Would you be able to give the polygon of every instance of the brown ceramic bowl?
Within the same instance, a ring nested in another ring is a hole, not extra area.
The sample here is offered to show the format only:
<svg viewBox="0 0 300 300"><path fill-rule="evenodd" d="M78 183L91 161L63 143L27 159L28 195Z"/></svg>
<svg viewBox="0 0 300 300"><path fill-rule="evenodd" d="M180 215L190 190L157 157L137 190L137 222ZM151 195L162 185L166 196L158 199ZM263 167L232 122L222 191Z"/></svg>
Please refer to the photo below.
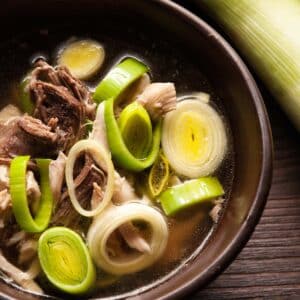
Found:
<svg viewBox="0 0 300 300"><path fill-rule="evenodd" d="M201 252L169 279L151 288L133 292L130 297L141 299L171 298L182 296L202 287L227 267L247 242L262 213L271 182L272 160L272 142L269 122L261 96L251 75L244 64L235 52L219 34L203 21L191 13L170 1L130 0L113 1L109 0L42 0L2 0L1 5L0 16L3 23L0 29L1 40L12 38L19 34L33 30L55 27L62 23L76 27L77 23L89 23L92 31L101 28L110 33L111 38L117 40L125 35L129 38L132 44L143 45L140 47L149 47L149 38L154 44L163 41L170 50L176 48L183 61L187 59L192 60L195 69L200 69L216 94L220 98L232 129L235 165L231 195L224 214L216 230ZM3 298L34 299L38 298L16 289L0 280L0 293ZM193 81L197 88L197 80L201 89L201 80L190 75L187 80ZM42 47L47 48L47 41Z"/></svg>

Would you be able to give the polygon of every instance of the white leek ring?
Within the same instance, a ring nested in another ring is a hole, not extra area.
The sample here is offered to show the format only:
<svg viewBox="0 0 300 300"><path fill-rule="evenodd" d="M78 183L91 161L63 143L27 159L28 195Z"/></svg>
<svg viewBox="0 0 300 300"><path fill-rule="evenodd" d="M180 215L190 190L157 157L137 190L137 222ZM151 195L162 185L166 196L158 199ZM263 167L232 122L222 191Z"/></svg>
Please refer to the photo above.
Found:
<svg viewBox="0 0 300 300"><path fill-rule="evenodd" d="M66 182L68 189L69 196L75 210L80 214L87 217L92 217L100 213L110 202L113 194L114 182L114 169L112 161L110 155L101 144L95 141L91 140L81 140L74 145L71 149L67 158L65 172ZM82 208L78 201L76 194L74 181L73 176L73 171L76 160L79 154L85 151L89 152L92 156L95 162L102 168L107 172L107 183L104 195L102 200L96 208L92 210L86 210Z"/></svg>
<svg viewBox="0 0 300 300"><path fill-rule="evenodd" d="M139 203L132 202L119 206L112 206L96 218L88 231L87 240L91 255L97 266L109 273L117 275L122 275L136 272L146 268L153 264L163 253L166 247L168 239L168 228L165 220L158 210L147 205ZM128 256L123 259L114 259L109 256L107 250L107 243L111 234L122 224L136 220L143 221L150 225L151 229L151 237L149 243L151 251Z"/></svg>
<svg viewBox="0 0 300 300"><path fill-rule="evenodd" d="M190 97L185 96L183 101L179 102L176 110L167 113L163 122L162 137L162 146L164 153L173 169L179 174L191 178L195 178L207 176L211 174L218 168L226 153L227 149L227 139L225 127L221 118L214 108L204 101L200 99L195 94Z"/></svg>

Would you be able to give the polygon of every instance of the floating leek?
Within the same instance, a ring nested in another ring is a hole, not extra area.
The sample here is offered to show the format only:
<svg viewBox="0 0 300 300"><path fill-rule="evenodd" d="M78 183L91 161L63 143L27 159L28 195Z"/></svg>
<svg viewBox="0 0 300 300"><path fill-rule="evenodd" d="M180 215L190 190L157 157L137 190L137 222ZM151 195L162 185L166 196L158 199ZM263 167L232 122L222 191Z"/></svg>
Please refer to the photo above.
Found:
<svg viewBox="0 0 300 300"><path fill-rule="evenodd" d="M157 197L163 190L166 186L167 185L170 173L169 168L169 164L165 156L161 153L160 154L155 162L151 168L148 178L148 184L149 190L151 194L153 197Z"/></svg>
<svg viewBox="0 0 300 300"><path fill-rule="evenodd" d="M107 138L110 148L113 157L117 164L125 169L133 171L140 171L152 165L156 159L159 152L161 132L161 121L158 121L154 130L153 135L152 144L150 150L145 158L140 159L135 157L129 150L126 145L121 134L120 129L114 115L113 106L114 101L112 99L105 101L104 114L105 123L107 132Z"/></svg>
<svg viewBox="0 0 300 300"><path fill-rule="evenodd" d="M217 178L213 177L205 177L197 179L190 180L178 185L169 188L165 191L159 196L159 200L161 204L164 211L168 216L173 215L193 205L209 200L222 196L224 192L223 188Z"/></svg>
<svg viewBox="0 0 300 300"><path fill-rule="evenodd" d="M98 42L91 40L80 40L69 44L59 53L58 63L67 67L73 76L79 79L88 79L96 73L100 68L103 63L105 55L104 49Z"/></svg>
<svg viewBox="0 0 300 300"><path fill-rule="evenodd" d="M226 131L222 120L216 111L207 103L198 99L196 95L191 95L191 97L185 96L183 101L180 101L177 105L177 109L168 113L163 121L162 140L162 148L171 166L178 174L186 176L190 178L195 178L210 175L215 171L222 161L225 155L227 147L227 140Z"/></svg>
<svg viewBox="0 0 300 300"><path fill-rule="evenodd" d="M105 77L99 84L96 88L95 92L93 97L95 101L99 103L103 101L111 98L116 99L136 80L149 70L147 66L141 62L134 58L126 58L121 62L113 68L110 71Z"/></svg>
<svg viewBox="0 0 300 300"><path fill-rule="evenodd" d="M300 130L300 37L299 33L300 23L300 0L203 0L199 2L213 18L222 25L226 33L231 37L233 42L245 57L270 90L299 130Z"/></svg>
<svg viewBox="0 0 300 300"><path fill-rule="evenodd" d="M52 160L46 159L36 159L37 164L40 174L40 181L41 197L38 209L34 218L32 216L29 207L26 192L26 173L27 163L30 157L28 156L18 156L11 161L10 170L10 192L12 200L12 209L17 222L23 231L32 232L41 232L46 229L49 223L52 211L53 199L49 179L49 165Z"/></svg>
<svg viewBox="0 0 300 300"><path fill-rule="evenodd" d="M102 213L95 219L88 232L87 240L91 255L97 266L109 273L117 275L130 274L144 269L153 264L163 253L167 244L168 236L168 227L164 218L156 209L144 204L131 202L118 206L113 206ZM151 229L151 237L149 241L150 245L150 251L148 252L132 254L121 259L114 259L108 255L107 248L107 243L110 236L117 228L123 224L132 221L143 221L150 225Z"/></svg>
<svg viewBox="0 0 300 300"><path fill-rule="evenodd" d="M62 227L52 227L44 232L39 238L38 247L38 255L42 269L50 282L56 287L62 291L72 294L77 295L86 293L90 291L94 285L96 277L96 272L86 245L78 234L68 228Z"/></svg>
<svg viewBox="0 0 300 300"><path fill-rule="evenodd" d="M69 152L69 154L66 162L65 173L66 182L68 189L69 196L75 210L80 214L87 217L92 217L98 214L107 206L111 199L113 194L114 184L114 168L110 156L104 147L99 143L93 140L81 140L74 145ZM89 210L83 209L78 201L76 194L74 181L73 174L74 167L76 160L80 154L85 151L88 151L92 156L94 160L101 168L107 172L107 182L102 201L98 205L95 209Z"/></svg>
<svg viewBox="0 0 300 300"><path fill-rule="evenodd" d="M122 137L126 146L132 155L137 158L141 159L146 157L150 149L152 141L152 124L149 115L142 105L137 102L133 102L125 107L122 111L118 119L118 123Z"/></svg>

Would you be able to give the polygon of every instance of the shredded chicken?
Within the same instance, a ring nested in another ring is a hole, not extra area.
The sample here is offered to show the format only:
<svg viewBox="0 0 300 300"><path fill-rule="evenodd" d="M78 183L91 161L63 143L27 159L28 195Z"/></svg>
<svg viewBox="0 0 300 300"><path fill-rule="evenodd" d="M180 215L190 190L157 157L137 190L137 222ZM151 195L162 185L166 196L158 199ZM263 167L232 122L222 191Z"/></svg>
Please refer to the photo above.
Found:
<svg viewBox="0 0 300 300"><path fill-rule="evenodd" d="M64 180L64 176L66 161L67 158L63 152L59 152L59 154L56 160L52 160L49 166L49 172L50 184L53 196L56 201L59 201Z"/></svg>
<svg viewBox="0 0 300 300"><path fill-rule="evenodd" d="M20 110L15 106L11 104L10 104L6 106L0 111L0 122L4 122L8 121L12 118L21 116L22 114Z"/></svg>
<svg viewBox="0 0 300 300"><path fill-rule="evenodd" d="M151 116L152 120L156 121L162 116L163 116L168 112L176 109L176 92L175 87L173 83L153 83L146 87L142 94L137 97L137 101L142 104Z"/></svg>
<svg viewBox="0 0 300 300"><path fill-rule="evenodd" d="M147 241L143 238L139 232L131 222L129 222L120 226L118 229L124 239L128 245L128 246L141 252L150 252L151 249ZM129 183L125 177L121 177L116 171L115 174L115 185L113 197L113 202L119 204L124 203L128 201L137 199L138 198L134 191L133 187Z"/></svg>
<svg viewBox="0 0 300 300"><path fill-rule="evenodd" d="M19 231L17 232L11 236L9 240L6 243L7 246L9 247L14 245L20 242L24 239L26 238L26 234L25 231Z"/></svg>
<svg viewBox="0 0 300 300"><path fill-rule="evenodd" d="M36 180L32 171L28 171L26 174L26 189L27 195L30 201L31 207L32 207L34 212L36 212L38 207L41 194L40 188Z"/></svg>
<svg viewBox="0 0 300 300"><path fill-rule="evenodd" d="M9 262L2 254L0 251L0 269L4 272L10 277L18 284L22 287L32 292L43 294L43 291L34 280L33 275L35 278L37 272L33 273L32 271L34 270L30 269L30 273L22 271Z"/></svg>
<svg viewBox="0 0 300 300"><path fill-rule="evenodd" d="M94 209L97 207L102 200L104 195L104 193L101 187L95 182L93 184L93 192L91 200L91 208Z"/></svg>
<svg viewBox="0 0 300 300"><path fill-rule="evenodd" d="M124 239L128 245L130 247L139 251L143 253L148 252L148 254L151 250L150 246L146 240L141 236L137 228L130 222L123 224L122 224L118 229Z"/></svg>
<svg viewBox="0 0 300 300"><path fill-rule="evenodd" d="M9 169L7 165L0 165L0 188L1 190L7 188L9 186L9 182L8 169Z"/></svg>
<svg viewBox="0 0 300 300"><path fill-rule="evenodd" d="M90 139L92 139L98 142L108 151L109 151L109 148L106 133L106 129L104 117L104 103L100 103L97 109L96 116L96 117L93 124L93 129L90 135Z"/></svg>
<svg viewBox="0 0 300 300"><path fill-rule="evenodd" d="M113 193L113 202L117 204L121 204L129 201L137 199L137 197L132 186L130 185L128 181L125 177L121 177L119 173L115 171L114 195Z"/></svg>
<svg viewBox="0 0 300 300"><path fill-rule="evenodd" d="M27 263L33 260L33 258L35 258L37 254L37 242L36 240L32 238L28 238L21 241L18 246L19 246L19 250L18 263L22 265L22 264Z"/></svg>
<svg viewBox="0 0 300 300"><path fill-rule="evenodd" d="M220 212L221 212L224 201L224 198L219 198L215 200L214 201L214 206L211 210L209 214L212 219L215 222L213 223L217 223L219 220L220 216Z"/></svg>

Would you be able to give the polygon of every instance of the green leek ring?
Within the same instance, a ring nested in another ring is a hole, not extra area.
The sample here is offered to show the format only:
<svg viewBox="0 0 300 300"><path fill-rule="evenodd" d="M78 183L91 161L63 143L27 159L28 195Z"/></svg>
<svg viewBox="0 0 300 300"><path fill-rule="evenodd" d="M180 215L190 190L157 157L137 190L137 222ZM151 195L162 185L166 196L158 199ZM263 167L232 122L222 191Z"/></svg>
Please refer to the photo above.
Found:
<svg viewBox="0 0 300 300"><path fill-rule="evenodd" d="M49 181L49 165L51 160L47 159L36 159L37 164L40 172L40 179L41 197L39 207L35 217L33 218L29 209L27 196L26 193L26 173L27 163L30 157L28 156L18 156L11 161L10 172L10 192L12 200L12 209L17 222L24 231L31 232L41 232L46 229L49 223L52 211L53 203L53 198Z"/></svg>
<svg viewBox="0 0 300 300"><path fill-rule="evenodd" d="M147 66L141 62L133 58L130 57L125 59L113 68L110 71L99 84L96 88L95 92L93 96L94 100L99 103L110 98L117 99L120 94L125 91L126 88L130 86L130 84L140 77L150 69Z"/></svg>
<svg viewBox="0 0 300 300"><path fill-rule="evenodd" d="M125 144L117 122L115 118L113 109L114 99L112 98L105 101L104 114L105 123L107 131L107 137L111 152L114 159L120 167L122 167L125 169L133 171L140 171L152 165L156 159L158 155L159 151L161 134L161 121L158 121L153 133L152 146L146 158L142 159L138 159L132 155Z"/></svg>
<svg viewBox="0 0 300 300"><path fill-rule="evenodd" d="M40 237L38 243L38 255L42 269L50 282L59 289L65 292L76 295L86 293L90 291L94 285L96 277L95 269L87 247L80 236L70 229L63 227L52 227L44 232Z"/></svg>
<svg viewBox="0 0 300 300"><path fill-rule="evenodd" d="M215 177L204 177L199 179L189 180L179 185L174 186L169 188L165 191L159 196L159 200L166 215L170 216L175 214L187 208L199 203L219 197L224 195L224 190L218 179Z"/></svg>
<svg viewBox="0 0 300 300"><path fill-rule="evenodd" d="M107 206L111 199L113 194L114 182L114 167L110 155L103 146L99 143L95 141L91 140L81 140L72 147L70 151L66 162L65 173L66 182L68 189L69 196L75 210L80 214L87 217L92 217L98 214ZM78 155L79 154L84 151L88 151L92 156L96 163L107 172L107 182L105 192L102 200L95 209L89 210L83 209L78 201L76 194L73 173L74 166Z"/></svg>

